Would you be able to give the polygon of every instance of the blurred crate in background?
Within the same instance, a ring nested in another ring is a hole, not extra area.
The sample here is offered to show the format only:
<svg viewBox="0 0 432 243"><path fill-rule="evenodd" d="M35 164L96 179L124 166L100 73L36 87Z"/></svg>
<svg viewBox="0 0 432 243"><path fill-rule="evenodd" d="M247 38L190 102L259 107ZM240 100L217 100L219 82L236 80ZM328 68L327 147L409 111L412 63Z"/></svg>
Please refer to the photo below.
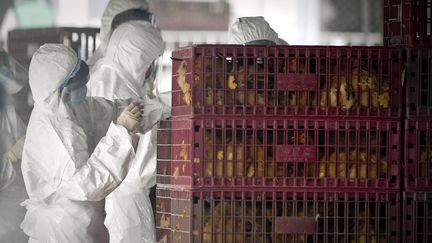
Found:
<svg viewBox="0 0 432 243"><path fill-rule="evenodd" d="M157 238L158 242L204 242L208 243L231 242L275 242L279 243L304 242L318 243L335 242L382 242L391 243L400 242L400 201L398 193L368 192L304 192L268 190L221 190L179 191L159 188L157 194L157 209L156 218Z"/></svg>
<svg viewBox="0 0 432 243"><path fill-rule="evenodd" d="M288 115L305 116L365 117L400 118L402 111L402 86L401 81L403 66L400 50L382 47L342 47L320 46L276 46L198 45L178 50L173 52L173 95L172 99L173 117L188 117L229 115L238 116L245 115L284 116Z"/></svg>
<svg viewBox="0 0 432 243"><path fill-rule="evenodd" d="M342 191L364 189L398 190L400 183L400 171L401 163L400 152L402 148L401 141L400 121L368 120L297 119L288 117L255 119L230 118L206 119L177 119L161 122L158 132L158 148L157 181L159 185L172 185L189 188L214 187L261 187L268 188L277 187L318 190L335 189Z"/></svg>
<svg viewBox="0 0 432 243"><path fill-rule="evenodd" d="M407 92L406 99L406 116L409 118L432 118L432 47L430 48L410 48L406 49L407 68L406 81L406 88Z"/></svg>
<svg viewBox="0 0 432 243"><path fill-rule="evenodd" d="M403 211L403 238L402 242L432 242L432 192L424 192L419 191L415 192L404 192Z"/></svg>
<svg viewBox="0 0 432 243"><path fill-rule="evenodd" d="M405 123L405 162L404 166L405 170L405 189L408 191L432 191L432 120L407 120Z"/></svg>
<svg viewBox="0 0 432 243"><path fill-rule="evenodd" d="M429 0L384 0L384 44L387 46L405 46L409 47L418 46L432 46L432 2Z"/></svg>
<svg viewBox="0 0 432 243"><path fill-rule="evenodd" d="M46 43L61 43L70 47L76 51L80 58L86 60L96 49L96 41L98 38L99 32L99 28L77 28L61 27L59 28L22 29L16 29L9 32L8 37L8 53L12 56L25 67L28 68L33 54L40 46Z"/></svg>

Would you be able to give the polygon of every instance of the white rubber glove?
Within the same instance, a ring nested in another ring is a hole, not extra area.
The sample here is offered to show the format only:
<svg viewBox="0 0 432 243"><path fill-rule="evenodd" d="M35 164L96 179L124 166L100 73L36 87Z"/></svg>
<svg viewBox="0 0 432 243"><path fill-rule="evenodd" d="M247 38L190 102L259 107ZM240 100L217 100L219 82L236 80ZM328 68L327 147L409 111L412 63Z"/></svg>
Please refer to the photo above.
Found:
<svg viewBox="0 0 432 243"><path fill-rule="evenodd" d="M22 136L9 151L4 154L4 160L14 163L18 161L22 158L22 154L25 138L25 136Z"/></svg>
<svg viewBox="0 0 432 243"><path fill-rule="evenodd" d="M136 130L142 119L142 111L143 107L140 102L134 102L130 104L122 111L122 112L118 118L117 120L117 124L122 126L126 128L129 132L133 132Z"/></svg>

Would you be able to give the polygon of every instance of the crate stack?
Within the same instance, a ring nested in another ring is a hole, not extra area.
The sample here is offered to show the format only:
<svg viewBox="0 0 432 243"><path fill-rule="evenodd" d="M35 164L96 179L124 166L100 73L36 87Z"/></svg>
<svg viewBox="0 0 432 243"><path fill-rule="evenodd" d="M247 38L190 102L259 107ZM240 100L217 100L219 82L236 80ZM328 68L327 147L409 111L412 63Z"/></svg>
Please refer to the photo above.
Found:
<svg viewBox="0 0 432 243"><path fill-rule="evenodd" d="M384 0L384 43L388 46L396 46L402 50L406 66L405 85L406 93L404 101L404 123L403 180L402 188L403 202L402 214L403 222L403 242L432 242L432 236L432 108L432 2L428 0Z"/></svg>
<svg viewBox="0 0 432 243"><path fill-rule="evenodd" d="M41 28L21 29L9 30L7 44L8 42L8 52L22 65L26 68L28 68L33 55L40 46L46 43L62 43L74 49L79 56L84 60L87 60L93 53L96 49L96 41L99 35L99 28L86 28L64 27L58 27L54 28Z"/></svg>
<svg viewBox="0 0 432 243"><path fill-rule="evenodd" d="M157 198L156 213L157 241L162 242L400 242L400 193L402 90L403 61L399 48L383 47L281 46L198 45L181 49L173 52L172 120L161 122L158 134Z"/></svg>
<svg viewBox="0 0 432 243"><path fill-rule="evenodd" d="M405 148L404 153L404 164L403 205L403 236L404 242L432 242L432 112L432 48L424 47L416 47L412 46L405 49L407 54L406 89L406 117L404 123Z"/></svg>

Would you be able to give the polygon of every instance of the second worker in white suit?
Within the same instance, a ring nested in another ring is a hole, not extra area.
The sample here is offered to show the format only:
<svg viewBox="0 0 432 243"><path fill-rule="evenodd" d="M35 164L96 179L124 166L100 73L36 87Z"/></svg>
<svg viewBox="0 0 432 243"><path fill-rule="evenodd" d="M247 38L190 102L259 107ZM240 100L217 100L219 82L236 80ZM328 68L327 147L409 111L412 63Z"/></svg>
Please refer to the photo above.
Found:
<svg viewBox="0 0 432 243"><path fill-rule="evenodd" d="M157 61L164 51L162 38L158 30L147 21L132 21L119 25L113 32L108 45L106 55L95 64L88 87L90 96L97 96L112 100L117 99L137 99L143 97L160 100L154 89L154 75L157 68ZM109 231L110 237L110 242L155 242L155 225L148 190L156 184L156 137L157 127L154 125L153 129L140 137L136 154L137 159L130 169L123 183L106 198L106 217L105 224ZM165 118L170 115L166 114Z"/></svg>
<svg viewBox="0 0 432 243"><path fill-rule="evenodd" d="M29 81L35 103L28 127L23 152L22 171L25 184L29 197L22 205L26 206L27 211L21 227L30 238L29 242L54 243L84 243L108 242L108 233L104 225L104 198L122 182L135 158L135 132L145 133L150 130L163 114L164 108L161 104L145 98L138 101L143 106L127 101L112 102L99 97L86 97L88 74L88 68L84 61L79 60L75 52L70 48L60 44L46 44L39 48L32 58L29 73Z"/></svg>

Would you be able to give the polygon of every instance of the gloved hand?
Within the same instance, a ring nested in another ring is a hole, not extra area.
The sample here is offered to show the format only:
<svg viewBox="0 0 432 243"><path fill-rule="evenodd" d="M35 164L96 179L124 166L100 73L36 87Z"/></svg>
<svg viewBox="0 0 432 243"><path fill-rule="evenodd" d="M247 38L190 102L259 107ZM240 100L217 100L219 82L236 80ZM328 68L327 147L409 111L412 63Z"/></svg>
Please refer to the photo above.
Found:
<svg viewBox="0 0 432 243"><path fill-rule="evenodd" d="M143 107L140 102L134 102L130 104L122 111L120 115L117 120L117 124L122 126L126 128L129 132L134 132L137 128L142 119L142 111Z"/></svg>
<svg viewBox="0 0 432 243"><path fill-rule="evenodd" d="M14 163L18 161L22 158L22 154L25 138L25 136L22 136L9 151L4 154L3 159L12 163Z"/></svg>

